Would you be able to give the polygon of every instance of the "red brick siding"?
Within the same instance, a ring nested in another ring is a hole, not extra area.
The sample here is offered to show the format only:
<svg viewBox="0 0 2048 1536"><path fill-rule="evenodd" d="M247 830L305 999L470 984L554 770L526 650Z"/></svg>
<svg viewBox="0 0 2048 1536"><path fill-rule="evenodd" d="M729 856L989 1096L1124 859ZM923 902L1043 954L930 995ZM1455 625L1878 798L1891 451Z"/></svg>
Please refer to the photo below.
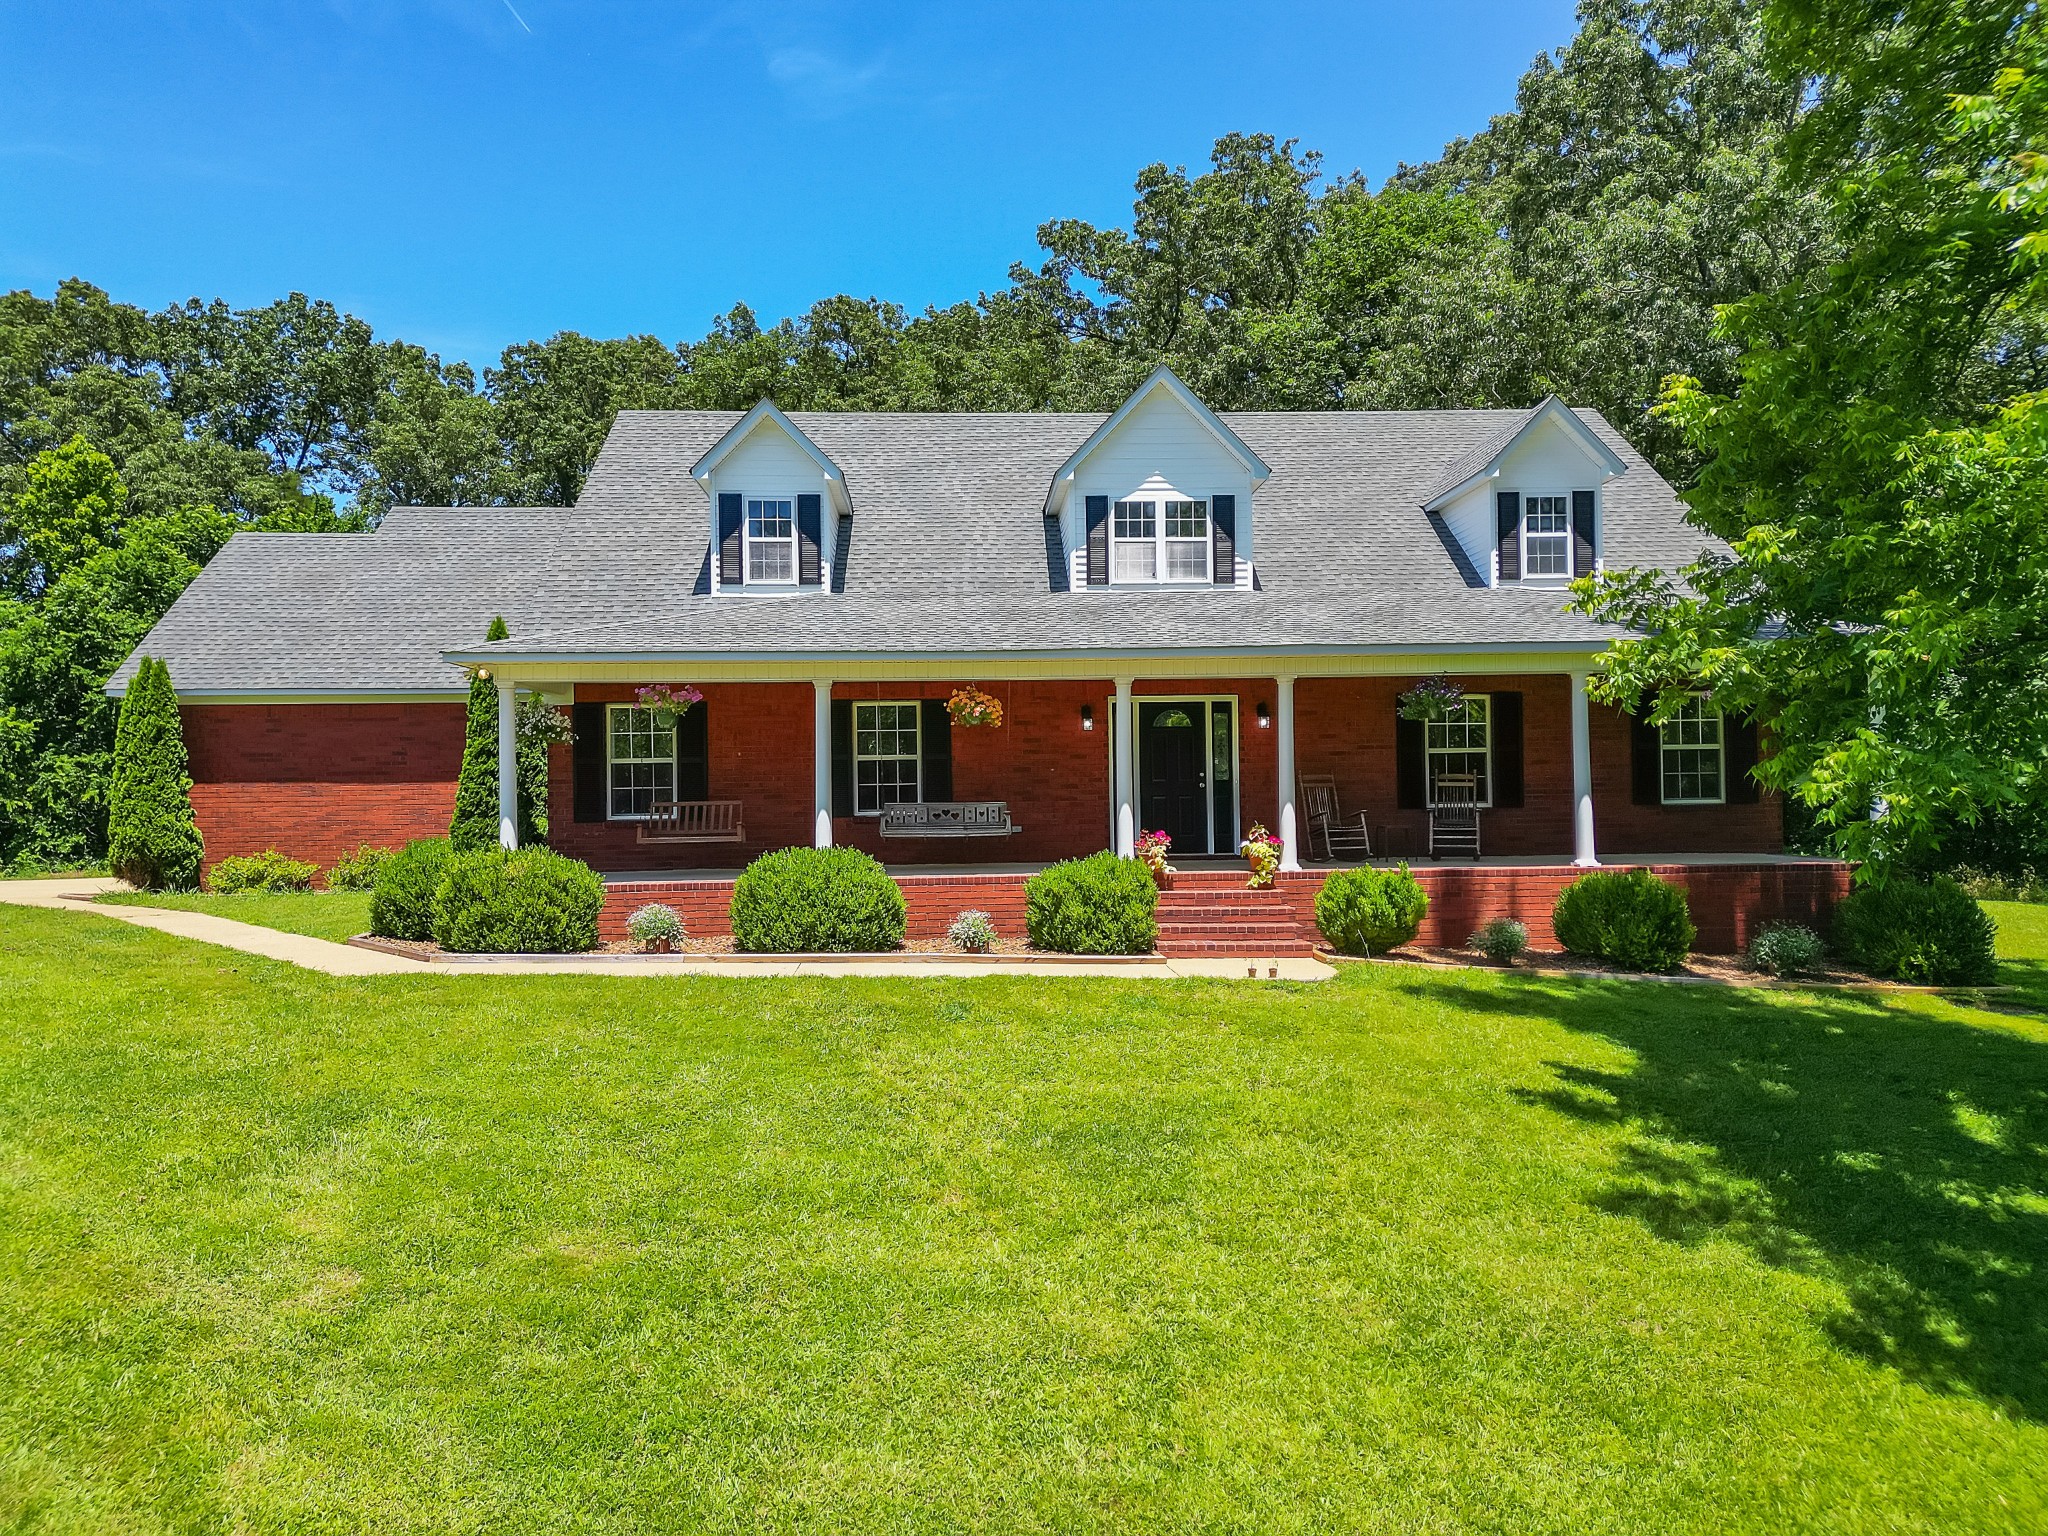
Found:
<svg viewBox="0 0 2048 1536"><path fill-rule="evenodd" d="M272 848L326 866L365 843L385 847L447 832L463 746L465 708L459 703L377 704L189 705L181 711L194 785L191 798L206 847L206 863Z"/></svg>
<svg viewBox="0 0 2048 1536"><path fill-rule="evenodd" d="M988 912L1001 935L1024 937L1024 874L917 874L899 880L906 896L906 932L909 939L940 938L960 911L977 909ZM722 936L730 933L729 909L734 882L728 878L688 881L640 881L610 885L600 917L600 935L608 942L626 939L626 919L635 909L652 901L668 905L678 912L691 936Z"/></svg>

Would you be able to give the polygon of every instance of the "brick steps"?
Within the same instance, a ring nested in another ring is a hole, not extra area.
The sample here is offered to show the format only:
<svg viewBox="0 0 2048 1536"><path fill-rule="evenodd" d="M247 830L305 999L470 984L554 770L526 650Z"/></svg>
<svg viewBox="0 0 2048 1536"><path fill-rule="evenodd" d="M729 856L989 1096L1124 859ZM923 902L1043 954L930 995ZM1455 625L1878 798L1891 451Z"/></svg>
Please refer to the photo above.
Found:
<svg viewBox="0 0 2048 1536"><path fill-rule="evenodd" d="M1267 957L1304 956L1314 953L1313 935L1303 933L1294 902L1278 889L1251 890L1245 887L1243 874L1235 871L1181 872L1171 888L1161 892L1157 911L1159 953L1170 956L1238 955Z"/></svg>

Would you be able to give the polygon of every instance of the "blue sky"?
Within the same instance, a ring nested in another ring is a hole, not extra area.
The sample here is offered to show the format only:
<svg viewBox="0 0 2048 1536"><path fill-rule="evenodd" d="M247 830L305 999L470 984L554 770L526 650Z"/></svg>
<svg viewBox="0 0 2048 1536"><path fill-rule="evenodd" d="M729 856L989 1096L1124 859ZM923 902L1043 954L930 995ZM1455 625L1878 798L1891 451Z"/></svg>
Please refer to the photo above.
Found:
<svg viewBox="0 0 2048 1536"><path fill-rule="evenodd" d="M336 302L391 334L482 363L507 343L566 329L693 339L736 300L770 320L832 293L876 294L919 309L1003 284L1010 261L1034 258L1033 229L1050 216L1124 223L1135 173L1147 162L1200 165L1219 133L1264 130L1322 150L1331 173L1360 169L1375 181L1512 106L1515 81L1536 53L1571 36L1571 0L1371 0L1349 5L1063 3L798 5L518 0L181 0L170 4L0 1L0 288L48 289L75 274L150 308L193 295L255 305L295 288Z"/></svg>

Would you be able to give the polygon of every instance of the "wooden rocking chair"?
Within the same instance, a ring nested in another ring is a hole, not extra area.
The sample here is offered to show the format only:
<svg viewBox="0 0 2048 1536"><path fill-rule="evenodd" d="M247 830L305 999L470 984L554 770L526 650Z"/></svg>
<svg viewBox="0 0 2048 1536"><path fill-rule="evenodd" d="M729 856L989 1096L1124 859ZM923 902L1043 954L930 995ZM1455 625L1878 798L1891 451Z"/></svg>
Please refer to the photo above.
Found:
<svg viewBox="0 0 2048 1536"><path fill-rule="evenodd" d="M1302 807L1308 834L1306 840L1311 857L1319 857L1326 862L1362 862L1370 857L1371 851L1367 813L1361 810L1347 817L1342 810L1333 776L1303 776L1298 781Z"/></svg>
<svg viewBox="0 0 2048 1536"><path fill-rule="evenodd" d="M1438 861L1446 854L1467 855L1476 863L1480 857L1480 836L1477 776L1472 774L1444 774L1435 778L1429 814L1429 857Z"/></svg>

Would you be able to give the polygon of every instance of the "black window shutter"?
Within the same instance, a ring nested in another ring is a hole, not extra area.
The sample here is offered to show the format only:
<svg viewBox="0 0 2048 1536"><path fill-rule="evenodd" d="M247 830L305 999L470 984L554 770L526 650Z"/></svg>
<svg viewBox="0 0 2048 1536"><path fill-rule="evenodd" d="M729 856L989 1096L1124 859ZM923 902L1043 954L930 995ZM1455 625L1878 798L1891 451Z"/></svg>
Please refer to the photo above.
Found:
<svg viewBox="0 0 2048 1536"><path fill-rule="evenodd" d="M1490 725L1493 780L1491 803L1494 808L1520 808L1525 804L1524 731L1523 693L1517 692L1495 692L1490 695Z"/></svg>
<svg viewBox="0 0 2048 1536"><path fill-rule="evenodd" d="M743 543L744 513L741 493L733 492L720 493L718 523L720 584L730 586L744 585L744 554Z"/></svg>
<svg viewBox="0 0 2048 1536"><path fill-rule="evenodd" d="M706 800L710 798L708 703L700 700L678 717L675 736L676 754L676 799L680 801Z"/></svg>
<svg viewBox="0 0 2048 1536"><path fill-rule="evenodd" d="M1576 577L1593 574L1595 563L1596 497L1592 490L1574 490L1571 495L1571 520L1574 554L1573 572Z"/></svg>
<svg viewBox="0 0 2048 1536"><path fill-rule="evenodd" d="M1425 722L1401 717L1397 714L1395 729L1396 764L1396 800L1400 809L1424 809L1427 803L1426 782L1427 772Z"/></svg>
<svg viewBox="0 0 2048 1536"><path fill-rule="evenodd" d="M606 707L603 703L577 702L572 707L572 815L575 822L604 822L607 818L608 727Z"/></svg>
<svg viewBox="0 0 2048 1536"><path fill-rule="evenodd" d="M855 815L854 732L853 702L849 700L833 700L830 704L830 721L831 789L832 813L836 818Z"/></svg>
<svg viewBox="0 0 2048 1536"><path fill-rule="evenodd" d="M821 543L822 531L821 497L815 494L797 496L798 580L801 585L818 585L822 583Z"/></svg>
<svg viewBox="0 0 2048 1536"><path fill-rule="evenodd" d="M1109 584L1109 504L1107 496L1088 496L1085 501L1086 511L1087 584L1091 586Z"/></svg>
<svg viewBox="0 0 2048 1536"><path fill-rule="evenodd" d="M920 737L922 796L927 803L953 800L951 736L952 723L945 699L926 699L921 702Z"/></svg>
<svg viewBox="0 0 2048 1536"><path fill-rule="evenodd" d="M1519 492L1506 491L1497 493L1497 537L1499 580L1503 582L1520 580L1520 560L1519 537L1521 517L1521 498Z"/></svg>
<svg viewBox="0 0 2048 1536"><path fill-rule="evenodd" d="M1761 787L1751 773L1759 758L1759 733L1754 721L1740 720L1723 715L1725 770L1725 800L1732 804L1754 804L1760 801Z"/></svg>
<svg viewBox="0 0 2048 1536"><path fill-rule="evenodd" d="M1642 712L1632 717L1632 801L1639 805L1660 805L1662 800L1661 728L1649 722L1648 715L1655 703L1654 696L1643 699Z"/></svg>
<svg viewBox="0 0 2048 1536"><path fill-rule="evenodd" d="M1213 564L1213 584L1217 586L1234 586L1236 557L1235 522L1235 495L1222 495L1211 498L1211 515Z"/></svg>

